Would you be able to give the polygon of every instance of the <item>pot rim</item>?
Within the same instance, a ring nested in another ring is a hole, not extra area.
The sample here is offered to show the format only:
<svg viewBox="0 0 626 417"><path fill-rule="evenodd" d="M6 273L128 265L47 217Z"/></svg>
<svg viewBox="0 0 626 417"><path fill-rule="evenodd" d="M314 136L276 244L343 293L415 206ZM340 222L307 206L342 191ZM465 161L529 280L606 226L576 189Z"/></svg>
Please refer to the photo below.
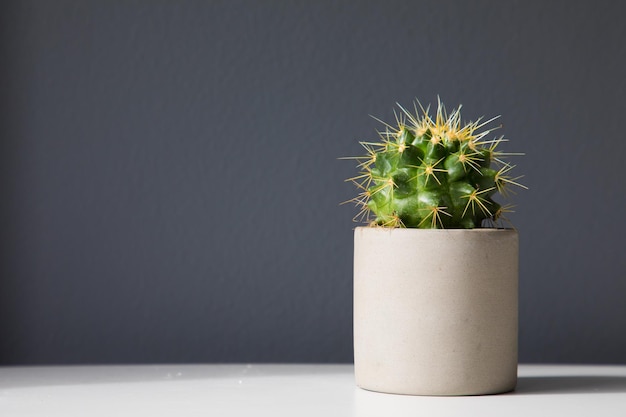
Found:
<svg viewBox="0 0 626 417"><path fill-rule="evenodd" d="M507 232L519 232L514 228L497 228L485 227L469 229L452 228L444 229L431 229L409 228L395 228L379 226L358 226L353 229L356 230L370 230L383 232L412 233L469 233L483 233L488 232L492 233Z"/></svg>

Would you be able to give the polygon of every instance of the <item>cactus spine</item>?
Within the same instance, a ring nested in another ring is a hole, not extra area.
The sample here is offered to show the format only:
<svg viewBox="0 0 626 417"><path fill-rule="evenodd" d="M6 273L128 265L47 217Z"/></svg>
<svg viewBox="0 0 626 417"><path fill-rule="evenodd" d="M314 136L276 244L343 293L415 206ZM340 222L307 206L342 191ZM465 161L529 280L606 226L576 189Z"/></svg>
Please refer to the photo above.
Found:
<svg viewBox="0 0 626 417"><path fill-rule="evenodd" d="M501 137L490 140L486 138L494 129L485 128L498 117L484 121L480 120L462 124L460 106L448 114L443 104L439 101L434 119L417 101L414 105L414 112L410 112L401 106L394 126L381 121L385 127L379 134L380 142L360 142L367 152L365 156L353 158L358 161L359 175L349 179L361 191L352 201L361 209L355 220L367 221L374 225L389 227L432 228L480 228L484 220L495 226L504 213L511 210L509 206L502 206L492 199L498 193L507 196L510 186L526 187L518 182L520 177L511 177L511 171L515 166L505 161L506 157L514 154L501 152L497 147L507 139Z"/></svg>

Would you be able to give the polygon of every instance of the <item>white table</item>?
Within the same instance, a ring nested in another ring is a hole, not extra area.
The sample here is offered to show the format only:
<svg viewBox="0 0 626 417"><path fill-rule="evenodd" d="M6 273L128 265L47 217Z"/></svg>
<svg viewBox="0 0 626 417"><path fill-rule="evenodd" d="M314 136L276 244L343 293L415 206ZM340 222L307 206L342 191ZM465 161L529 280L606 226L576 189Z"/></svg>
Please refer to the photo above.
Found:
<svg viewBox="0 0 626 417"><path fill-rule="evenodd" d="M273 416L305 417L310 416L374 416L378 417L425 416L430 417L445 416L534 416L593 416L626 416L626 366L570 366L520 365L518 389L508 394L472 397L416 397L373 393L354 387L353 365L138 365L126 366L0 367L0 417L23 416L134 416Z"/></svg>

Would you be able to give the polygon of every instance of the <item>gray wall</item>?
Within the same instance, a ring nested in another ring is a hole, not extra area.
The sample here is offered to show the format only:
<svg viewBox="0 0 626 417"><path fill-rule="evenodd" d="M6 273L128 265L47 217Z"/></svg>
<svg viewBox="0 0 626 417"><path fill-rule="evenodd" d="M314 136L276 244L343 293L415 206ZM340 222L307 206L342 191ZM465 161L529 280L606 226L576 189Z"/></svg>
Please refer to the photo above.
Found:
<svg viewBox="0 0 626 417"><path fill-rule="evenodd" d="M351 295L353 207L337 205L356 192L343 180L355 172L352 162L338 161L337 157L362 153L357 141L373 138L379 125L367 115L390 118L396 101L409 106L414 97L432 103L438 95L451 107L463 103L467 119L501 114L511 150L527 153L516 161L530 191L518 193L513 222L521 232L520 360L526 362L626 362L626 267L624 241L626 141L624 134L626 54L623 2L527 1L358 1L40 1L2 1L0 8L0 245L0 364L147 362L347 362L352 360Z"/></svg>

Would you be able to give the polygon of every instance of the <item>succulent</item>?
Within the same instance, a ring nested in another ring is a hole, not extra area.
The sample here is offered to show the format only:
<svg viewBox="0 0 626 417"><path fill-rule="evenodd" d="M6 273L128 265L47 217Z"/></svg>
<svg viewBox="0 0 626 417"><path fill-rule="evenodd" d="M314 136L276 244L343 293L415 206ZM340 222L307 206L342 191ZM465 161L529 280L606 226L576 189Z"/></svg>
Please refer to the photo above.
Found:
<svg viewBox="0 0 626 417"><path fill-rule="evenodd" d="M373 225L390 227L425 228L455 228L468 229L481 227L484 221L495 227L511 207L501 205L493 199L496 193L508 197L511 186L527 188L518 182L520 177L513 177L510 172L516 167L505 161L507 156L519 154L501 152L499 146L507 140L502 136L489 139L488 135L500 126L493 128L486 127L500 116L488 120L462 123L460 110L461 106L448 113L439 99L435 118L429 115L430 105L426 109L416 100L413 113L398 104L400 111L395 113L396 123L391 125L379 120L384 126L378 142L360 142L367 152L365 156L352 158L357 160L360 171L358 175L347 180L353 182L361 192L349 202L355 203L360 210L354 221L366 221Z"/></svg>

